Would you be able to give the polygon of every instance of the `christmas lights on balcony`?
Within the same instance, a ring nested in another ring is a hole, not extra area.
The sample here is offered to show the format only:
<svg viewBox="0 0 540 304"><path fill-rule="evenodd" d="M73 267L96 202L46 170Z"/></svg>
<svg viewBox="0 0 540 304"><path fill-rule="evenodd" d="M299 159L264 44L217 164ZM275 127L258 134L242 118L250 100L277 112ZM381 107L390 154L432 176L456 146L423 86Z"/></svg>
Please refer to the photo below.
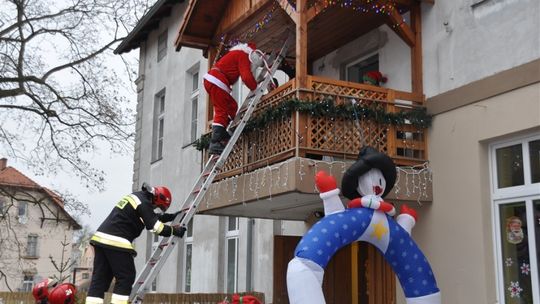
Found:
<svg viewBox="0 0 540 304"><path fill-rule="evenodd" d="M228 201L230 203L239 201L243 204L246 204L245 191L249 191L256 201L262 199L271 201L274 194L287 187L290 178L289 174L289 163L298 161L298 172L296 172L302 182L308 176L310 180L314 180L316 173L320 170L326 170L333 173L334 168L339 168L342 175L352 162L338 161L332 161L316 160L294 157L277 164L269 165L244 174L242 180L237 176L224 179L212 185L211 190L205 198L207 210L213 207L211 202L223 200L223 193L230 193ZM415 201L421 206L421 201L429 198L428 187L432 182L432 172L428 162L414 166L406 166L396 167L397 173L397 179L393 191L397 199L407 201ZM318 190L313 182L313 192L318 194ZM405 186L400 186L401 181L404 177ZM240 197L239 197L239 188L242 192ZM238 185L240 179L242 184Z"/></svg>
<svg viewBox="0 0 540 304"><path fill-rule="evenodd" d="M320 101L315 101L292 99L273 106L267 107L255 116L250 119L244 130L245 133L255 130L259 130L267 128L269 124L276 122L282 121L287 117L291 117L293 112L308 113L314 118L329 117L331 121L338 119L346 119L355 120L355 123L361 121L372 121L378 124L398 126L405 125L411 125L418 128L424 129L430 126L431 122L431 116L427 114L426 109L421 107L415 108L409 111L395 112L387 112L382 104L372 103L374 104L360 103L335 104L333 100L327 99ZM207 149L209 142L209 135L204 135L192 144L198 150Z"/></svg>

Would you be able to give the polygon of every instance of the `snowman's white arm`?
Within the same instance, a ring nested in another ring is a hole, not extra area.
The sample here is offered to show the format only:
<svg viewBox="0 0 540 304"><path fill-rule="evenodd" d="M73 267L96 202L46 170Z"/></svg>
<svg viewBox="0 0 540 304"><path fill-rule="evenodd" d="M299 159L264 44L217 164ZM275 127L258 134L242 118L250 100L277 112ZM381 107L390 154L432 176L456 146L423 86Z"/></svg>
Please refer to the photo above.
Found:
<svg viewBox="0 0 540 304"><path fill-rule="evenodd" d="M335 188L335 189L322 193L320 193L320 197L323 201L323 203L325 215L328 215L334 213L343 211L345 209L343 204L339 196L340 192L339 188Z"/></svg>

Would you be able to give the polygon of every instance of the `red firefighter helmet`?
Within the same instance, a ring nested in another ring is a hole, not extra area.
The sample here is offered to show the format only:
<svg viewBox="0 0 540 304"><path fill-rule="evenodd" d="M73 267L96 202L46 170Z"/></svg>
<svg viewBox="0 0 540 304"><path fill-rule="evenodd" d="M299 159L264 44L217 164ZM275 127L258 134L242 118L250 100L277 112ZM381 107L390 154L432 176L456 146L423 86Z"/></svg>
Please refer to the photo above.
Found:
<svg viewBox="0 0 540 304"><path fill-rule="evenodd" d="M171 193L167 187L161 186L155 186L157 187L153 187L153 204L157 207L159 207L162 211L166 211L169 207L171 203L172 199Z"/></svg>
<svg viewBox="0 0 540 304"><path fill-rule="evenodd" d="M45 279L35 285L32 291L32 294L37 303L41 303L44 300L46 300L49 294L49 288L53 287L57 285L57 281L51 278L45 278Z"/></svg>
<svg viewBox="0 0 540 304"><path fill-rule="evenodd" d="M48 297L49 304L75 304L75 298L76 288L73 284L67 283L62 283L51 290Z"/></svg>
<svg viewBox="0 0 540 304"><path fill-rule="evenodd" d="M243 296L237 295L239 294L234 294L232 300L231 304L242 304L240 303L247 304L261 304L261 303L256 297L249 295Z"/></svg>

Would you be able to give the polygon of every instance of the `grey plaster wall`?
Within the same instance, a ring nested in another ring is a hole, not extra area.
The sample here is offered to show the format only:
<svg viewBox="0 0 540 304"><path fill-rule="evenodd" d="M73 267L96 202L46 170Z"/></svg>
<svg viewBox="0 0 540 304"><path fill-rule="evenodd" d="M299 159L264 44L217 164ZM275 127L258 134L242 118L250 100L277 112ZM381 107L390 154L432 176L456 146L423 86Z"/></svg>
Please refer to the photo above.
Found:
<svg viewBox="0 0 540 304"><path fill-rule="evenodd" d="M540 2L536 0L437 0L434 6L423 5L423 28L424 80L425 95L429 97L523 64L540 57Z"/></svg>

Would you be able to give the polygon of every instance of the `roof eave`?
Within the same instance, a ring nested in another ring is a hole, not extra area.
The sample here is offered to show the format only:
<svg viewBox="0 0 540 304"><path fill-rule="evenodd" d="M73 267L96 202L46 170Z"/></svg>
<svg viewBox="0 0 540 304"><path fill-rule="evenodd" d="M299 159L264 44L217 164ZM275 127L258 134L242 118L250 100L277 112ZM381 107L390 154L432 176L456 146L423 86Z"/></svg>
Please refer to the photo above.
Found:
<svg viewBox="0 0 540 304"><path fill-rule="evenodd" d="M148 31L148 30L144 33L147 26L154 16L158 13L162 6L168 3L180 3L186 0L158 0L150 9L141 19L129 34L127 35L113 52L115 54L119 54L126 53L130 51L139 47L139 43L135 40L140 40L141 36L147 35L153 28Z"/></svg>

